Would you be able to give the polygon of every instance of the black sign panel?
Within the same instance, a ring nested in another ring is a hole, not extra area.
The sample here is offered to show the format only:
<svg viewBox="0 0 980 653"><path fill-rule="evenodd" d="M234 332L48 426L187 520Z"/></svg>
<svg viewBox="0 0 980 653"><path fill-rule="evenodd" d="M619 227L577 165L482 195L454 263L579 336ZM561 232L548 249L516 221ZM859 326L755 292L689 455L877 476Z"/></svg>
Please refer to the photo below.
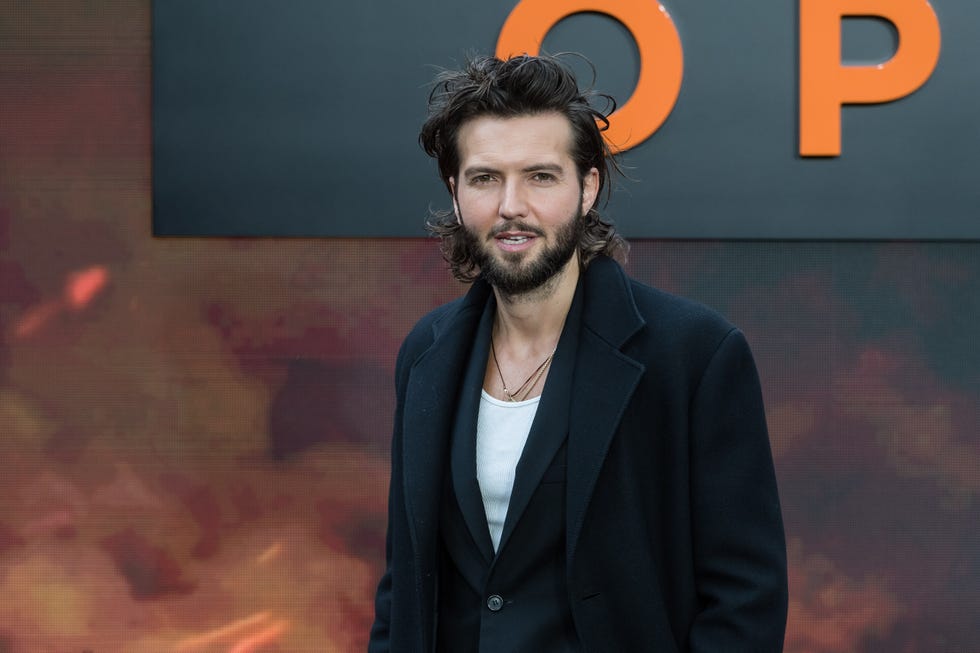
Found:
<svg viewBox="0 0 980 653"><path fill-rule="evenodd" d="M596 86L632 107L637 125L656 112L633 97L643 73L672 74L662 35L676 32L683 75L676 93L665 83L653 82L654 91L673 101L665 118L642 142L630 142L622 156L629 178L618 181L607 213L627 236L668 238L975 239L980 237L980 87L975 70L980 51L973 27L980 23L980 4L960 0L862 0L861 7L882 6L878 17L812 17L823 7L847 5L847 0L786 2L666 1L660 18L641 13L657 6L653 0L566 2L567 17L549 27L547 14L524 20L524 31L541 30L545 52L579 51L596 65ZM534 0L433 1L424 3L225 0L167 0L153 5L153 179L154 233L160 235L367 236L421 236L428 208L448 208L449 201L434 166L416 144L430 82L439 67L456 67L469 52L493 53L508 17ZM865 72L891 86L895 101L873 103L886 95L873 84L856 83L869 97L854 105L832 79L807 82L809 91L828 94L840 107L839 155L801 156L801 86L813 76L801 75L801 43L833 39L821 30L830 24L839 28L841 56L823 71ZM568 62L589 82L588 67L571 57ZM923 9L936 17L934 28L921 19ZM930 47L939 59L929 64Z"/></svg>

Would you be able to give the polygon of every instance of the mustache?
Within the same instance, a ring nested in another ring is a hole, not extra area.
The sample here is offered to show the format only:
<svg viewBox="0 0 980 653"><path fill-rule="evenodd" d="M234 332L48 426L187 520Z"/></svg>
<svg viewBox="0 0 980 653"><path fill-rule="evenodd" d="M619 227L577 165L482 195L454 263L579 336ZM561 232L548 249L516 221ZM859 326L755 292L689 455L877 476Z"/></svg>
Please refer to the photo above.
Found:
<svg viewBox="0 0 980 653"><path fill-rule="evenodd" d="M488 235L488 239L492 239L504 232L517 231L529 233L542 237L546 234L539 228L520 221L513 221L508 223L497 226L492 229Z"/></svg>

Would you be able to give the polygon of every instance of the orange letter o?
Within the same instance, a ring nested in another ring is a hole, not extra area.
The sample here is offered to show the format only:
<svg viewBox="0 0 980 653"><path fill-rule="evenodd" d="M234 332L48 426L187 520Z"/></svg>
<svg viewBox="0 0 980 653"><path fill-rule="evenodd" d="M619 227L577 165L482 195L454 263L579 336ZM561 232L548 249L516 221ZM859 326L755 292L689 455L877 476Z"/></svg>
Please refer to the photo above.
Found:
<svg viewBox="0 0 980 653"><path fill-rule="evenodd" d="M537 55L548 31L561 20L576 13L591 12L601 13L615 18L629 30L635 40L640 56L640 73L633 95L612 115L605 139L615 151L624 151L637 145L652 135L668 117L679 95L683 74L683 52L679 35L666 9L654 0L621 0L603 3L599 0L521 0L508 17L498 37L496 56L502 59L521 54Z"/></svg>

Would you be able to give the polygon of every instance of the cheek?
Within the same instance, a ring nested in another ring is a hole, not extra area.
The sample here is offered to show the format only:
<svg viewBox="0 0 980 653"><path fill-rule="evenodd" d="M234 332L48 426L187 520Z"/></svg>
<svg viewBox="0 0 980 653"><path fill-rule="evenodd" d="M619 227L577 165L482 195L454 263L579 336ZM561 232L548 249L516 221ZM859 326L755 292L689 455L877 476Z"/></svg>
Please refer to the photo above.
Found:
<svg viewBox="0 0 980 653"><path fill-rule="evenodd" d="M470 222L484 219L489 214L496 215L497 204L494 199L490 194L475 193L469 192L460 192L457 197L457 201L459 210L466 220Z"/></svg>
<svg viewBox="0 0 980 653"><path fill-rule="evenodd" d="M553 201L548 204L547 214L551 222L564 222L578 214L582 206L584 197L577 192L564 197L559 201Z"/></svg>

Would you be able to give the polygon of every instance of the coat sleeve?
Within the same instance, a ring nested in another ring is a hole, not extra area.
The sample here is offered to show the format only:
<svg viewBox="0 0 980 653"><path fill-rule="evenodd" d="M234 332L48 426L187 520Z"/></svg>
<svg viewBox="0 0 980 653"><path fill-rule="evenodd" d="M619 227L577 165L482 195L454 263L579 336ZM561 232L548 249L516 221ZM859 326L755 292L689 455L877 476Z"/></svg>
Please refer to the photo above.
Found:
<svg viewBox="0 0 980 653"><path fill-rule="evenodd" d="M368 649L368 653L388 653L390 649L389 633L391 610L391 577L390 562L391 540L389 527L389 533L386 538L386 569L380 581L376 592L375 603L375 619L371 628Z"/></svg>
<svg viewBox="0 0 980 653"><path fill-rule="evenodd" d="M721 342L701 376L691 407L691 492L696 590L701 608L689 634L691 653L713 653L719 651L765 653L782 651L788 602L785 541L759 380L750 350L741 332L732 328Z"/></svg>
<svg viewBox="0 0 980 653"><path fill-rule="evenodd" d="M401 473L401 448L402 444L401 429L407 371L410 365L405 362L408 339L399 350L395 369L396 407L393 422L393 431L391 447L391 471L388 496L388 515L385 550L385 571L377 587L375 601L375 618L370 633L368 653L388 653L391 649L390 633L392 598L392 507L400 500L398 490L402 486Z"/></svg>

